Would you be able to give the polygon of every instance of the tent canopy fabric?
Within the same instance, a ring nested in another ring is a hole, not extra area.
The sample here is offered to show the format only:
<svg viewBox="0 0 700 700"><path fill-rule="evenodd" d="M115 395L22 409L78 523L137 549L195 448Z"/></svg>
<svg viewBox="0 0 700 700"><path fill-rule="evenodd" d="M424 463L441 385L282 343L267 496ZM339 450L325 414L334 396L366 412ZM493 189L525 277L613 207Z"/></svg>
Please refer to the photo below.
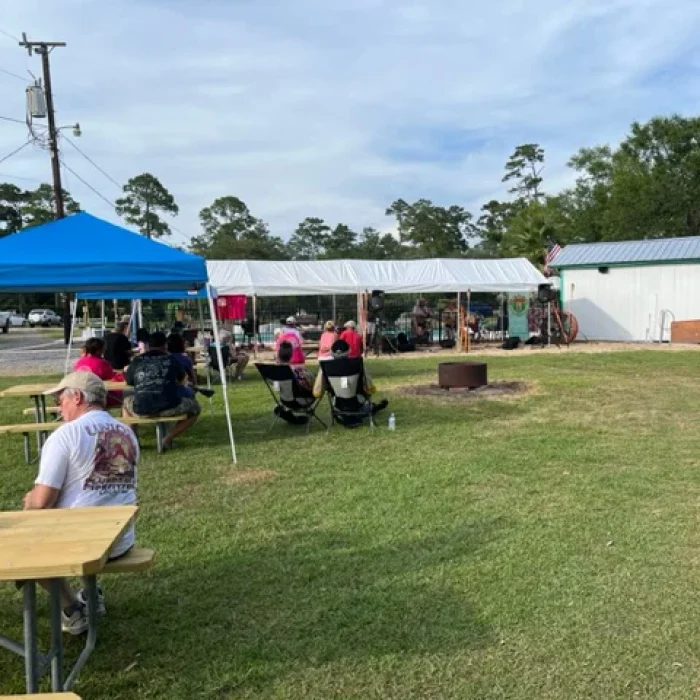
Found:
<svg viewBox="0 0 700 700"><path fill-rule="evenodd" d="M356 260L303 261L206 261L210 281L220 295L241 294L264 296L283 296L337 294L352 294L379 289L392 293L463 292L469 290L473 292L524 292L533 290L548 280L525 258L493 260L479 259L441 259L430 259L390 261Z"/></svg>
<svg viewBox="0 0 700 700"><path fill-rule="evenodd" d="M75 295L78 300L134 300L138 299L153 300L173 300L196 299L207 299L207 291L205 286L198 289L158 291L109 290L90 292L80 292ZM215 290L211 289L212 297L216 298Z"/></svg>
<svg viewBox="0 0 700 700"><path fill-rule="evenodd" d="M0 292L78 292L104 290L181 290L206 284L207 273L204 259L149 239L85 213L80 213L42 225L24 230L0 239Z"/></svg>

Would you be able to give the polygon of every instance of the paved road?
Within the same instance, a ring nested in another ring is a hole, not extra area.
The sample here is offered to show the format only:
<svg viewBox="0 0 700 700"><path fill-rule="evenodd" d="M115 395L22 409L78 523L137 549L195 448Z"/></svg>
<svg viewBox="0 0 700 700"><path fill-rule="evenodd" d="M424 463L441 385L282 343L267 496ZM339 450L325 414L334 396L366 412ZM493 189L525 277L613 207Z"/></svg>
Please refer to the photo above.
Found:
<svg viewBox="0 0 700 700"><path fill-rule="evenodd" d="M29 329L11 328L8 334L0 334L0 376L16 375L59 374L63 373L66 354L66 348L61 338L57 338L57 332L49 332L39 329ZM71 356L77 357L78 352L75 345Z"/></svg>

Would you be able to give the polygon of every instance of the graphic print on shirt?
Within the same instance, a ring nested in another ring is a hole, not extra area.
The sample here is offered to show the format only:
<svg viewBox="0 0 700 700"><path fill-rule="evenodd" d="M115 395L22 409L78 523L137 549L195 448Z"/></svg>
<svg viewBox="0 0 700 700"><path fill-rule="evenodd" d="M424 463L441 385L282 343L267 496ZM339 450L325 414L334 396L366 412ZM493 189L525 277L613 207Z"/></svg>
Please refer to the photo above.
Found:
<svg viewBox="0 0 700 700"><path fill-rule="evenodd" d="M87 433L95 437L94 465L93 470L84 483L83 489L108 493L123 493L134 490L136 486L136 452L135 439L132 431L128 427L117 425L111 425L103 427L86 426Z"/></svg>

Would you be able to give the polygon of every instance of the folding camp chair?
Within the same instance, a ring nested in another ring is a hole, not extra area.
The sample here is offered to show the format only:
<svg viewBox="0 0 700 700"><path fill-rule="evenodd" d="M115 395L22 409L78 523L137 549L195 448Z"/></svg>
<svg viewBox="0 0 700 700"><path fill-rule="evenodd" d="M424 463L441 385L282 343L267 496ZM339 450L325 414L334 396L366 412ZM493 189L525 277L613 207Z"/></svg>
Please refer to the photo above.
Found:
<svg viewBox="0 0 700 700"><path fill-rule="evenodd" d="M337 359L325 360L319 363L323 375L324 387L328 393L331 412L332 426L337 422L346 425L358 425L368 419L370 428L374 430L373 409L371 398L365 397L362 393L365 382L365 372L362 358L339 358Z"/></svg>
<svg viewBox="0 0 700 700"><path fill-rule="evenodd" d="M299 385L292 367L288 365L280 365L264 363L254 363L277 405L273 422L270 427L270 431L280 418L280 412L285 411L291 412L295 416L307 416L307 435L310 431L311 419L315 418L324 428L328 428L327 424L315 413L321 398L316 399L309 390Z"/></svg>

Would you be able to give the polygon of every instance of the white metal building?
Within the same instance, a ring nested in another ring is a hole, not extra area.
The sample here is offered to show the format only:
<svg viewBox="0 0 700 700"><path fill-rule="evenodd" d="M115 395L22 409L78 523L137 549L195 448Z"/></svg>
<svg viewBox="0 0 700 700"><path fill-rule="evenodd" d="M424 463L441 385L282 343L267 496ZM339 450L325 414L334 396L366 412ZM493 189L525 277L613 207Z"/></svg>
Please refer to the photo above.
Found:
<svg viewBox="0 0 700 700"><path fill-rule="evenodd" d="M669 341L671 321L700 319L700 237L570 245L565 247L553 261L552 266L560 271L561 298L564 309L573 313L577 318L583 335L590 340L621 341Z"/></svg>

